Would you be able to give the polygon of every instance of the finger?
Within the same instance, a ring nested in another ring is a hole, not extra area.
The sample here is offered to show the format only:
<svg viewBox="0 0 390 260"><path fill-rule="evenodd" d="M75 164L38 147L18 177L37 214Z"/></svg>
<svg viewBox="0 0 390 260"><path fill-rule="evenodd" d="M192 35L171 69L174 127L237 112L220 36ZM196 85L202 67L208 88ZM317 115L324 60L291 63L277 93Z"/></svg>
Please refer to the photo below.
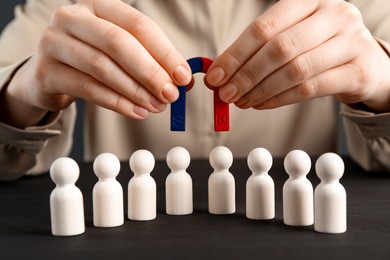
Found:
<svg viewBox="0 0 390 260"><path fill-rule="evenodd" d="M102 51L112 58L124 71L130 75L162 102L167 103L171 102L177 99L178 95L177 87L173 83L169 75L140 43L138 40L125 30L103 19L97 18L84 8L79 8L73 12L75 13L67 14L71 18L64 18L62 22L70 34L76 38ZM71 26L66 25L71 24Z"/></svg>
<svg viewBox="0 0 390 260"><path fill-rule="evenodd" d="M207 75L207 80L211 86L222 86L238 71L240 67L248 61L262 46L276 35L290 27L314 13L318 6L318 1L305 0L301 1L295 1L283 0L278 2L251 24L247 28L232 45L217 58L211 66Z"/></svg>
<svg viewBox="0 0 390 260"><path fill-rule="evenodd" d="M186 61L175 48L165 35L161 29L149 18L133 8L119 1L95 1L91 8L96 15L101 18L100 20L93 17L82 27L72 27L73 31L80 30L77 35L86 37L89 44L98 43L97 47L113 54L113 59L124 65L125 70L132 74L140 83L148 88L157 97L163 101L165 97L166 102L173 102L177 97L178 93L176 85L187 85L191 79L191 71ZM94 24L93 28L99 33L87 33L91 28L90 24ZM176 84L171 84L173 79ZM108 37L101 38L102 35ZM114 24L118 26L111 26Z"/></svg>
<svg viewBox="0 0 390 260"><path fill-rule="evenodd" d="M248 93L234 103L241 108L248 108L256 105L302 83L318 74L330 69L352 61L356 56L358 54L355 49L350 47L350 39L346 36L337 36L314 49L300 55L287 64L270 75Z"/></svg>
<svg viewBox="0 0 390 260"><path fill-rule="evenodd" d="M50 73L47 80L51 85L55 91L77 98L81 98L97 105L111 110L126 116L136 119L144 119L149 116L149 111L137 105L129 99L98 81L92 77L70 67L62 64L57 63L50 66L53 73Z"/></svg>
<svg viewBox="0 0 390 260"><path fill-rule="evenodd" d="M47 32L46 35L51 34L45 37L56 39L62 39L59 41L53 41L52 39L47 51L58 61L90 75L105 85L113 89L142 107L152 112L160 112L165 109L166 105L155 98L137 82L127 74L114 62L108 56L96 49L67 35L56 32L51 33Z"/></svg>
<svg viewBox="0 0 390 260"><path fill-rule="evenodd" d="M121 1L118 1L118 4L113 5L111 1L100 0L93 6L97 16L112 22L117 25L125 29L137 38L149 52L170 75L177 85L188 85L191 79L191 70L183 56L179 53L160 27L152 20L134 8L129 8L129 6Z"/></svg>
<svg viewBox="0 0 390 260"><path fill-rule="evenodd" d="M357 89L360 84L360 79L356 76L358 71L356 65L349 63L332 69L318 75L293 88L287 90L261 103L254 106L255 109L269 109L302 102L313 99L333 95L337 97L341 93L350 92L351 94L349 99L340 99L340 101L347 103L355 103L359 98L353 95L355 89Z"/></svg>
<svg viewBox="0 0 390 260"><path fill-rule="evenodd" d="M276 36L268 42L249 60L244 64L230 80L227 85L222 87L220 93L221 98L226 102L235 102L272 73L298 56L313 49L327 41L335 35L338 31L337 20L331 16L329 10L321 9L306 19Z"/></svg>

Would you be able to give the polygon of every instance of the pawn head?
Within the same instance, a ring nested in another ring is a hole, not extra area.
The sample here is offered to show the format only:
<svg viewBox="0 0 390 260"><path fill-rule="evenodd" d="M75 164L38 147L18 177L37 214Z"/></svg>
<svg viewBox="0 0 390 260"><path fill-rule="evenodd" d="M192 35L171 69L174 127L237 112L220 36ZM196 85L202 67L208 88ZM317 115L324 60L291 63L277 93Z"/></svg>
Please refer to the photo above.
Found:
<svg viewBox="0 0 390 260"><path fill-rule="evenodd" d="M344 172L345 167L342 158L338 155L334 153L326 153L322 155L317 159L315 167L317 175L322 181L326 181L339 180L342 176Z"/></svg>
<svg viewBox="0 0 390 260"><path fill-rule="evenodd" d="M78 164L72 159L67 157L62 157L57 159L51 164L50 171L50 176L54 183L58 185L65 185L74 183L78 180L80 171L79 168Z"/></svg>
<svg viewBox="0 0 390 260"><path fill-rule="evenodd" d="M293 150L286 155L284 162L284 167L286 171L290 176L295 177L304 176L308 174L310 170L311 166L311 160L308 154L305 152L301 150Z"/></svg>
<svg viewBox="0 0 390 260"><path fill-rule="evenodd" d="M119 160L114 154L110 153L102 153L95 158L93 165L93 169L96 175L99 179L111 178L115 178L119 173L120 169L120 162Z"/></svg>
<svg viewBox="0 0 390 260"><path fill-rule="evenodd" d="M167 154L166 161L169 168L173 171L183 170L187 169L190 163L190 155L188 151L185 148L181 147L175 147L171 149L170 149L168 153Z"/></svg>
<svg viewBox="0 0 390 260"><path fill-rule="evenodd" d="M155 160L153 155L150 151L141 149L143 150L138 150L133 153L130 158L129 163L131 169L135 175L140 174L147 173L149 174L153 169L155 165Z"/></svg>
<svg viewBox="0 0 390 260"><path fill-rule="evenodd" d="M233 156L231 152L227 147L223 146L218 146L213 149L210 153L209 158L210 163L214 170L216 170L216 171L230 168L233 162Z"/></svg>
<svg viewBox="0 0 390 260"><path fill-rule="evenodd" d="M271 169L273 161L272 155L271 154L267 149L263 148L256 148L250 152L247 159L247 163L250 170L254 173L260 173L267 172Z"/></svg>

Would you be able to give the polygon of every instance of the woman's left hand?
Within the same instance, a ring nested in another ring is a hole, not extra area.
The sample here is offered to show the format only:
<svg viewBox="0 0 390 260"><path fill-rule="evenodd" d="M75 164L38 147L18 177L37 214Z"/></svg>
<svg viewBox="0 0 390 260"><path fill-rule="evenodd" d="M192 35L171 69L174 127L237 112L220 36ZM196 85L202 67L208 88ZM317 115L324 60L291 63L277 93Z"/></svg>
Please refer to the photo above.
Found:
<svg viewBox="0 0 390 260"><path fill-rule="evenodd" d="M375 112L390 112L390 58L374 38L364 24L361 13L355 6L342 0L281 0L254 21L248 27L232 45L214 61L206 76L206 83L212 87L220 87L220 96L223 101L236 104L240 108L268 109L330 95L334 95L339 101L348 104L363 102Z"/></svg>

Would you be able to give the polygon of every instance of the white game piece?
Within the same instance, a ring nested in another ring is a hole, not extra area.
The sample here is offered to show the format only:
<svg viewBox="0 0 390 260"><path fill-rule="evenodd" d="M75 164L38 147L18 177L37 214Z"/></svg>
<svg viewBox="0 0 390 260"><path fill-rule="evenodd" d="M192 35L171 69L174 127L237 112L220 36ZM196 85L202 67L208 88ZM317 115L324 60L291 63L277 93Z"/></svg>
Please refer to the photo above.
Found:
<svg viewBox="0 0 390 260"><path fill-rule="evenodd" d="M247 162L252 174L248 179L246 183L246 218L258 220L273 219L275 216L275 194L274 181L268 173L272 166L273 160L272 156L268 150L263 148L256 148L249 153L247 160Z"/></svg>
<svg viewBox="0 0 390 260"><path fill-rule="evenodd" d="M170 215L185 215L193 213L193 196L192 181L191 177L186 170L190 163L190 154L185 148L181 147L173 147L167 154L166 161L168 166L171 170L171 173L167 176L165 184L166 190L166 213Z"/></svg>
<svg viewBox="0 0 390 260"><path fill-rule="evenodd" d="M93 169L96 175L99 179L93 189L93 224L97 227L114 227L122 225L124 222L123 190L121 184L116 180L116 176L119 174L120 168L120 161L114 154L108 153L103 153L95 158L93 165Z"/></svg>
<svg viewBox="0 0 390 260"><path fill-rule="evenodd" d="M314 195L315 197L315 204L314 202L315 214L314 228L316 232L336 234L347 232L347 206L346 191L342 184L339 183L339 180L342 176L344 172L344 164L340 156L334 153L326 153L319 157L316 163L315 168L318 176L321 180L320 184L316 187Z"/></svg>
<svg viewBox="0 0 390 260"><path fill-rule="evenodd" d="M283 187L283 210L284 224L292 226L307 226L312 225L314 221L313 196L313 187L310 181L306 177L310 170L311 166L311 159L306 152L299 150L295 150L288 153L284 161L284 168L289 175L289 179L285 183Z"/></svg>
<svg viewBox="0 0 390 260"><path fill-rule="evenodd" d="M144 221L156 219L157 206L156 183L154 179L150 175L155 165L155 160L153 154L146 150L138 150L132 154L129 161L130 167L134 174L134 175L130 180L128 186L128 218L132 220Z"/></svg>
<svg viewBox="0 0 390 260"><path fill-rule="evenodd" d="M80 170L78 165L72 158L62 157L53 162L50 169L50 174L51 178L56 185L56 186L51 193L50 198L51 229L54 236L72 236L81 234L85 232L83 196L79 188L75 187L75 183L78 179Z"/></svg>
<svg viewBox="0 0 390 260"><path fill-rule="evenodd" d="M233 175L229 172L229 168L230 168L233 162L233 156L230 150L226 147L222 146L218 146L213 149L210 153L209 158L210 163L214 171L210 176L208 180L208 191L209 213L214 214L231 214L235 213L235 181Z"/></svg>

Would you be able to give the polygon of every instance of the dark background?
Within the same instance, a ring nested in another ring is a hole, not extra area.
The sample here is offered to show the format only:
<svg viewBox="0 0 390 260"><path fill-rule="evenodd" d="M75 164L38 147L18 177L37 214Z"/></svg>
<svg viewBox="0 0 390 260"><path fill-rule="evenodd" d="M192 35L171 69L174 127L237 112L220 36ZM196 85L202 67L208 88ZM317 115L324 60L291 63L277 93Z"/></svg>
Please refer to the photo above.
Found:
<svg viewBox="0 0 390 260"><path fill-rule="evenodd" d="M347 192L347 232L335 235L314 232L314 226L302 227L292 227L283 224L282 188L288 177L284 170L282 158L276 158L269 173L275 183L275 218L270 220L248 220L245 215L245 182L251 174L245 159L236 159L229 171L235 176L236 190L236 214L215 216L208 213L208 199L207 182L212 169L207 160L192 160L187 172L192 176L193 185L194 213L186 216L170 216L165 213L165 180L170 171L165 161L157 161L152 175L157 185L157 218L152 221L131 221L127 219L128 195L127 186L132 175L127 162L122 162L120 174L117 179L122 186L124 193L124 211L126 216L124 225L114 228L94 228L93 223L93 188L97 180L91 163L79 162L81 173L77 185L83 193L84 201L86 232L80 236L68 237L55 237L51 235L50 224L49 195L55 187L48 174L30 178L26 177L14 183L0 183L0 259L98 259L142 259L197 260L201 259L226 260L256 259L311 260L363 260L390 259L390 201L389 176L386 172L370 173L365 172L348 158L344 158L345 166L345 173L341 181ZM319 181L312 166L308 178L315 188ZM312 157L313 165L317 158Z"/></svg>
<svg viewBox="0 0 390 260"><path fill-rule="evenodd" d="M0 1L0 30L2 30L7 23L14 17L14 12L13 14L14 7L18 4L25 3L25 0L4 0Z"/></svg>

